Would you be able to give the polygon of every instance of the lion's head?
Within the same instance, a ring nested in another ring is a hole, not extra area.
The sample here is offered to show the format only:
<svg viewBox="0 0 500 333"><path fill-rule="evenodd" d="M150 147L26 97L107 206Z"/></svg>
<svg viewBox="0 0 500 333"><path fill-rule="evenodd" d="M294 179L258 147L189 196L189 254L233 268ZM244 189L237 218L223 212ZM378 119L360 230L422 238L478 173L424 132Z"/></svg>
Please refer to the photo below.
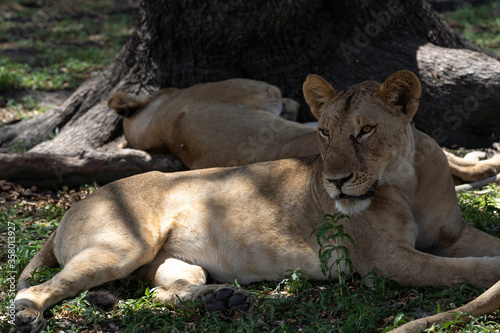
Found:
<svg viewBox="0 0 500 333"><path fill-rule="evenodd" d="M330 84L317 75L308 75L303 87L304 96L312 112L318 120L318 135L319 147L322 158L322 180L328 194L336 200L336 206L339 211L351 215L361 212L369 206L371 199L380 185L406 186L405 179L415 178L413 165L414 153L414 140L410 122L418 107L418 102L421 92L421 86L417 77L409 71L399 71L390 76L382 85L374 81L366 81L339 92L335 91Z"/></svg>

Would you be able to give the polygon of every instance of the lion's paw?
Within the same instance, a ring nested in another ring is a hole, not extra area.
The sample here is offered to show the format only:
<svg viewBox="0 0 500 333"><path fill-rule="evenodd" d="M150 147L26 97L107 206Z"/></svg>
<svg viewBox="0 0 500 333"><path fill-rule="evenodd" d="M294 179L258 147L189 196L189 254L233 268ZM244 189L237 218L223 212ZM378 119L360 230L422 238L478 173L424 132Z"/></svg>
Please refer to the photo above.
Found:
<svg viewBox="0 0 500 333"><path fill-rule="evenodd" d="M205 309L208 312L220 311L221 312L243 310L241 311L250 312L253 308L255 300L253 295L247 291L231 286L223 286L211 292L206 293L204 297Z"/></svg>
<svg viewBox="0 0 500 333"><path fill-rule="evenodd" d="M16 312L14 322L15 327L21 332L26 333L35 333L41 330L45 327L46 322L41 311L37 309L33 302L24 300L20 300L15 302L15 310Z"/></svg>

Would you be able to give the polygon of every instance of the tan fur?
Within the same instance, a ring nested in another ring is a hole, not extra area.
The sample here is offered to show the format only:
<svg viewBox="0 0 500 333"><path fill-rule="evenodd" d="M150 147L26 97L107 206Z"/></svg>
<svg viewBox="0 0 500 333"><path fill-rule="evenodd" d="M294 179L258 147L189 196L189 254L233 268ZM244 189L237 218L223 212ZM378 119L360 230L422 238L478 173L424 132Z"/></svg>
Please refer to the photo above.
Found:
<svg viewBox="0 0 500 333"><path fill-rule="evenodd" d="M281 103L289 113L296 114L298 110L298 103L290 99L282 98L278 88L263 82L244 79L233 79L225 81L197 85L183 90L172 88L162 90L142 101L125 92L119 92L108 101L108 106L124 116L123 127L127 142L121 143L120 148L133 148L157 152L173 152L190 168L195 169L223 166L238 166L257 162L319 154L316 142L316 129L279 118ZM500 157L480 162L466 161L447 152L451 173L460 183L476 181L490 177L500 172ZM311 107L313 114L320 105L328 102L331 96L320 96ZM410 114L416 111L418 101L414 99L406 102ZM400 90L392 91L391 98L400 98ZM312 86L310 90L311 98L315 93L315 89L322 86ZM312 84L329 84L322 79ZM381 92L385 92L388 87L382 87Z"/></svg>
<svg viewBox="0 0 500 333"><path fill-rule="evenodd" d="M216 300L232 295L222 306L251 311L254 298L246 291L222 284L205 285L207 274L219 283L238 282L242 284L265 280L280 280L296 268L315 279L327 279L321 272L316 239L310 236L325 214L348 213L351 218L343 221L345 231L354 238L355 250L351 256L356 271L363 275L374 269L381 275L388 276L404 285L425 286L455 286L467 282L478 287L490 287L500 279L500 240L471 227L462 221L446 159L439 146L429 137L409 126L421 91L418 79L408 71L394 73L382 86L371 80L338 92L318 76L310 75L304 85L304 96L319 120L318 141L321 155L259 163L237 168L217 168L166 174L152 172L120 180L104 186L72 207L63 218L57 232L35 257L21 276L15 301L18 326L27 332L35 332L43 326L43 311L58 301L108 281L136 274L152 281L152 286L163 286L157 293L157 299L166 304L177 303L179 297L184 300L203 298L208 311L222 309ZM25 289L28 277L35 268L52 263L54 256L64 269L46 283ZM332 272L334 279L339 272Z"/></svg>
<svg viewBox="0 0 500 333"><path fill-rule="evenodd" d="M496 155L490 159L478 161L468 160L464 158L460 158L450 153L445 151L449 164L451 174L455 177L462 181L467 182L473 182L488 178L494 176L500 172L500 155Z"/></svg>
<svg viewBox="0 0 500 333"><path fill-rule="evenodd" d="M310 135L304 140L303 136L315 132L315 130L278 117L285 105L287 113L298 113L298 103L289 99L282 99L280 90L276 87L263 82L244 79L233 79L224 81L197 85L186 89L172 89L162 90L144 101L135 100L135 104L129 102L135 97L121 91L111 98L107 105L117 111L132 107L134 111L122 121L128 147L155 152L171 152L177 155L188 168L195 169L222 166L234 166L289 157L308 156L310 151L317 152L307 146L315 146L315 135Z"/></svg>

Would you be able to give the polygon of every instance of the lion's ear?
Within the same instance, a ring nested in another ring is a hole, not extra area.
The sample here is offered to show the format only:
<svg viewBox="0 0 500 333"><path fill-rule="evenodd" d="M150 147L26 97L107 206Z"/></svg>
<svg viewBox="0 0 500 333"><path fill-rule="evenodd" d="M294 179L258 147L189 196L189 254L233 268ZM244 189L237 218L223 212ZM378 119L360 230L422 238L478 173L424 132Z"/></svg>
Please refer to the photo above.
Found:
<svg viewBox="0 0 500 333"><path fill-rule="evenodd" d="M420 82L415 74L406 70L400 70L389 76L374 95L385 103L395 106L398 111L403 113L408 122L413 118L418 108L418 103L422 90Z"/></svg>
<svg viewBox="0 0 500 333"><path fill-rule="evenodd" d="M328 82L322 78L314 74L310 74L306 79L303 85L303 92L305 99L307 103L310 107L311 111L318 121L327 103L334 97L336 93L332 86Z"/></svg>
<svg viewBox="0 0 500 333"><path fill-rule="evenodd" d="M114 95L108 102L108 107L115 110L118 114L127 117L133 115L136 110L141 106L141 102L137 100L134 96L128 93L120 91Z"/></svg>

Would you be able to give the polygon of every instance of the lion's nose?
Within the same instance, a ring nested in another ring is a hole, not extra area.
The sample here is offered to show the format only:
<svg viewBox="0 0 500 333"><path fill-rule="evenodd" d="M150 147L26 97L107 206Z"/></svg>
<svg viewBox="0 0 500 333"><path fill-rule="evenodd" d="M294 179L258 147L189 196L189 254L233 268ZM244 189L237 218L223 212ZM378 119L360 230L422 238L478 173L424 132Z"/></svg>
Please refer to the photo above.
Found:
<svg viewBox="0 0 500 333"><path fill-rule="evenodd" d="M328 178L327 180L331 183L335 184L335 186L340 190L344 183L345 183L353 177L353 173L352 172L349 176L341 178L336 179L332 179Z"/></svg>

